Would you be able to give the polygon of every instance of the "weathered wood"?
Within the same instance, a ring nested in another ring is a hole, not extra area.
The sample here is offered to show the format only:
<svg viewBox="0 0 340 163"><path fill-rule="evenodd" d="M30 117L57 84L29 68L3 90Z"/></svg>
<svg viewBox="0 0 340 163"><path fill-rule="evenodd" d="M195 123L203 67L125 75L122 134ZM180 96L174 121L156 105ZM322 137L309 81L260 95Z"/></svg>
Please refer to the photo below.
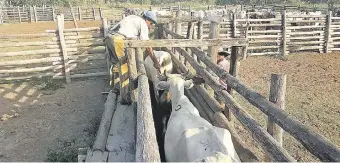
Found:
<svg viewBox="0 0 340 163"><path fill-rule="evenodd" d="M69 76L72 78L82 78L91 77L104 76L108 74L108 72L98 72L97 73L93 73L79 74L75 74Z"/></svg>
<svg viewBox="0 0 340 163"><path fill-rule="evenodd" d="M214 120L218 127L224 128L228 130L230 132L235 149L239 156L242 162L258 162L259 160L252 151L249 150L249 148L244 142L232 125L224 115L220 112L216 112L214 115Z"/></svg>
<svg viewBox="0 0 340 163"><path fill-rule="evenodd" d="M79 20L83 20L82 19L81 7L78 7L78 12Z"/></svg>
<svg viewBox="0 0 340 163"><path fill-rule="evenodd" d="M136 129L136 104L130 105L122 105L118 103L112 119L111 126L107 142L106 147L109 152L108 162L135 162L135 157L136 137L135 133Z"/></svg>
<svg viewBox="0 0 340 163"><path fill-rule="evenodd" d="M64 15L62 14L57 17L57 27L59 35L60 46L63 56L64 67L65 71L66 82L68 85L71 81L70 75L70 71L68 63L68 57L66 47L64 35L63 31L64 27Z"/></svg>
<svg viewBox="0 0 340 163"><path fill-rule="evenodd" d="M286 31L287 33L286 24L286 20L287 22L286 17L286 10L283 10L282 13L282 54L283 56L287 55L286 50L287 52L287 46Z"/></svg>
<svg viewBox="0 0 340 163"><path fill-rule="evenodd" d="M136 148L136 157L135 162L160 162L160 157L155 133L154 122L152 112L150 95L149 88L148 80L143 62L143 54L141 50L136 50L138 51L137 60L137 65L139 72L138 83L138 91L137 114L137 125Z"/></svg>
<svg viewBox="0 0 340 163"><path fill-rule="evenodd" d="M75 28L78 29L78 26L75 16L72 5L71 4L69 0L68 2L70 9L70 10L72 17ZM77 35L79 35L79 33L77 30ZM78 41L79 43L79 40Z"/></svg>
<svg viewBox="0 0 340 163"><path fill-rule="evenodd" d="M103 12L101 7L99 7L99 13L100 19L103 19Z"/></svg>
<svg viewBox="0 0 340 163"><path fill-rule="evenodd" d="M0 34L0 38L2 39L9 38L20 38L27 37L31 38L40 37L54 37L58 36L56 34L48 33L37 33L35 34Z"/></svg>
<svg viewBox="0 0 340 163"><path fill-rule="evenodd" d="M92 7L93 19L94 20L96 20L96 14L95 9L96 8Z"/></svg>
<svg viewBox="0 0 340 163"><path fill-rule="evenodd" d="M286 75L271 74L271 79L270 94L269 101L270 101L277 105L280 109L285 110L285 100L286 80ZM282 146L283 135L283 130L272 121L271 118L268 118L268 122L267 131L272 135L274 139L276 139L278 143Z"/></svg>
<svg viewBox="0 0 340 163"><path fill-rule="evenodd" d="M232 22L232 36L235 37L236 37L237 31L237 24L236 17L236 13L231 14L233 15Z"/></svg>
<svg viewBox="0 0 340 163"><path fill-rule="evenodd" d="M34 14L35 22L39 22L38 21L37 13L36 6L33 6L33 10Z"/></svg>
<svg viewBox="0 0 340 163"><path fill-rule="evenodd" d="M225 83L244 97L252 104L258 108L269 117L282 128L289 133L306 147L311 153L319 158L324 161L340 161L340 150L323 137L314 132L300 122L295 118L291 116L286 112L280 109L261 95L248 87L237 79L232 76L206 58L204 52L200 52L197 48L191 48L192 52L196 54L202 61L218 75Z"/></svg>
<svg viewBox="0 0 340 163"><path fill-rule="evenodd" d="M26 51L12 52L0 53L0 57L4 57L19 56L33 55L42 54L57 53L64 52L60 49L46 49L44 50L36 50ZM63 49L68 52L73 52L77 51L77 48L68 48L64 47L67 49Z"/></svg>
<svg viewBox="0 0 340 163"><path fill-rule="evenodd" d="M195 69L198 74L207 82L221 98L222 96L226 106L231 109L234 114L241 123L249 130L253 133L254 139L258 141L263 149L267 152L270 152L272 158L276 161L294 161L294 159L288 154L286 150L279 146L277 142L270 136L268 132L263 129L241 106L233 100L232 96L228 93L222 89L222 87L207 70L201 67L186 51L181 48L175 48L180 51Z"/></svg>
<svg viewBox="0 0 340 163"><path fill-rule="evenodd" d="M100 27L90 27L86 28L77 28L79 29L74 28L68 29L64 29L64 32L86 32L95 31L99 31L100 29ZM45 32L50 33L54 33L58 30L45 30Z"/></svg>
<svg viewBox="0 0 340 163"><path fill-rule="evenodd" d="M130 80L133 80L131 81L130 82L130 96L132 101L137 102L137 91L134 84L138 79L136 78L138 77L137 73L136 60L135 55L136 57L136 53L135 49L131 48L128 52L128 60L129 72Z"/></svg>
<svg viewBox="0 0 340 163"><path fill-rule="evenodd" d="M94 150L99 150L103 152L106 151L106 143L108 139L109 130L111 125L111 122L112 118L117 106L117 94L113 92L110 91L107 97L107 99L104 106L104 112L103 112L99 128L97 132L96 138L92 148Z"/></svg>
<svg viewBox="0 0 340 163"><path fill-rule="evenodd" d="M209 113L206 112L208 106L201 96L198 93L197 95L197 91L193 89L189 89L191 90L185 90L185 92L192 103L196 108L199 112L200 116L209 122L212 123L213 117L211 116L212 114L211 112ZM208 115L209 114L211 115Z"/></svg>
<svg viewBox="0 0 340 163"><path fill-rule="evenodd" d="M329 47L331 35L332 34L330 30L331 25L332 21L332 11L329 11L327 16L326 25L326 34L324 46L325 46L324 48L324 52L327 53L329 52Z"/></svg>
<svg viewBox="0 0 340 163"><path fill-rule="evenodd" d="M56 7L52 6L52 21L56 21L55 8Z"/></svg>
<svg viewBox="0 0 340 163"><path fill-rule="evenodd" d="M20 7L18 5L17 7L19 20L19 23L23 22L22 21L21 12L20 11Z"/></svg>
<svg viewBox="0 0 340 163"><path fill-rule="evenodd" d="M277 105L280 109L285 110L285 99L286 79L286 75L271 74L271 79L270 92L269 101L270 101ZM267 126L267 130L269 134L273 136L274 139L278 142L281 147L283 143L283 141L282 143L283 137L283 130L270 119L272 118L268 118ZM266 154L266 161L270 161L270 160Z"/></svg>
<svg viewBox="0 0 340 163"><path fill-rule="evenodd" d="M171 39L151 40L125 40L125 46L131 48L144 47L142 48L149 47L191 47L210 46L222 46L224 47L238 45L245 45L247 41L243 38L233 39L208 39L200 40L186 39L183 35L182 39Z"/></svg>

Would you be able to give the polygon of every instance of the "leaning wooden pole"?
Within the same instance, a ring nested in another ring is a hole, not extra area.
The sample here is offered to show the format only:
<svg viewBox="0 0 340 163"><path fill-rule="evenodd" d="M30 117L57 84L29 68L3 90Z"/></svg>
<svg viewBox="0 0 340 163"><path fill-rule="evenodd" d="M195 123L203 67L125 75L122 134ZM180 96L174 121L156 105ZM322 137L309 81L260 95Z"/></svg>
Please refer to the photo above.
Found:
<svg viewBox="0 0 340 163"><path fill-rule="evenodd" d="M117 98L117 94L111 91L110 91L107 98L106 102L104 106L105 107L104 110L100 124L94 144L92 148L94 150L99 150L103 152L106 150L106 144L109 131L111 125L111 121L113 116L113 114L116 109Z"/></svg>
<svg viewBox="0 0 340 163"><path fill-rule="evenodd" d="M138 85L138 90L137 113L137 125L136 148L136 162L160 162L160 157L159 150L157 142L152 111L151 101L149 89L148 79L146 75L146 71L143 62L143 54L141 49L137 47L137 69L139 70Z"/></svg>

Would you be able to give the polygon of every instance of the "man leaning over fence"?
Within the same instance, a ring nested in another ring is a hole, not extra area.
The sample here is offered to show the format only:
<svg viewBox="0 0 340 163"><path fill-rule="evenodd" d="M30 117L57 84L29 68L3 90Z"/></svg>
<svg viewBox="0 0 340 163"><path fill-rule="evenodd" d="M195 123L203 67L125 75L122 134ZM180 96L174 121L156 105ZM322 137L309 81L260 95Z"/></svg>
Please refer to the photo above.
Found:
<svg viewBox="0 0 340 163"><path fill-rule="evenodd" d="M134 15L130 15L124 18L118 23L116 25L109 29L109 35L105 40L108 50L108 58L111 63L110 70L109 68L110 74L110 86L113 87L115 82L114 81L114 73L120 72L121 79L124 78L124 83L126 77L123 77L127 71L127 67L123 65L127 62L129 62L127 58L126 52L124 48L124 40L149 40L149 30L153 24L157 24L157 17L155 12L151 11L147 11L140 16ZM154 62L154 66L159 72L161 67L154 54L153 47L149 47L145 49L147 53Z"/></svg>
<svg viewBox="0 0 340 163"><path fill-rule="evenodd" d="M111 49L114 54L110 53L111 61L113 64L117 64L120 56L118 54L117 56L117 51L123 51L125 47L119 47L120 44L116 44L114 43L115 41L136 39L143 40L149 40L149 30L152 26L153 24L157 24L157 17L155 12L151 11L146 11L140 16L134 15L130 15L124 18L118 23L116 25L109 29L110 39L107 41L113 41L113 45L114 45L113 49ZM153 49L152 47L147 47L146 50L148 54L153 61L154 62L154 66L159 70L160 69L160 65L157 60L154 54Z"/></svg>

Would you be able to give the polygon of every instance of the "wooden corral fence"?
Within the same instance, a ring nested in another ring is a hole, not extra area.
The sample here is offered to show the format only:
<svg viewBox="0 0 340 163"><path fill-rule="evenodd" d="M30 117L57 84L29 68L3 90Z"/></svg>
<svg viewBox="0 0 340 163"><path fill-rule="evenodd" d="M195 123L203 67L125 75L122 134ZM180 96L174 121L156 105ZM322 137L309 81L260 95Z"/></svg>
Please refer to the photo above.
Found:
<svg viewBox="0 0 340 163"><path fill-rule="evenodd" d="M239 122L252 133L252 136L260 145L269 156L270 160L275 161L295 161L285 149L263 128L256 122L244 108L233 99L232 94L232 89L241 95L265 114L274 122L304 145L305 148L322 161L340 161L340 150L323 137L312 131L296 119L280 108L280 106L274 104L258 93L249 88L236 78L239 59L242 55L242 46L247 45L242 43L242 39L230 38L230 42L221 44L226 47L231 46L232 51L231 56L230 73L226 72L216 65L216 55L215 51L218 45L210 45L208 55L199 49L200 45L191 45L187 49L176 47L174 52L181 54L184 58L178 57L169 49L165 48L172 56L174 63L181 72L186 71L188 66L193 68L197 75L203 78L206 84L208 84L224 103L227 109L222 107L211 95L209 91L198 85L192 90L188 91L192 95L196 95L195 98L198 102L202 99L206 102L206 106L199 110L202 115L205 113L212 124L226 128L232 133L234 142L238 136L233 130L232 125L232 117L236 117ZM190 38L192 28L189 23L188 37L182 36L163 27L165 34L159 34L165 38L169 36L176 39L185 39ZM223 90L221 85L215 79L212 74L216 75L228 85L228 90ZM215 31L211 31L210 37L213 37ZM274 81L272 89L277 85ZM217 24L211 23L212 28ZM228 117L223 116L223 112ZM270 101L274 101L272 97Z"/></svg>
<svg viewBox="0 0 340 163"><path fill-rule="evenodd" d="M122 9L106 9L95 7L90 8L72 7L72 10L70 7L66 8L49 6L38 7L34 6L16 6L12 7L4 7L0 9L0 23L27 22L50 21L56 21L57 15L64 14L64 19L67 21L73 21L72 11L76 20L100 20L104 17L107 18L120 20L122 15L123 11Z"/></svg>
<svg viewBox="0 0 340 163"><path fill-rule="evenodd" d="M43 33L33 34L0 34L0 77L1 75L0 81L7 81L28 79L46 77L51 77L59 79L65 79L69 83L74 78L106 75L107 71L105 49L103 40L104 36L100 27L69 29L64 29L64 21L63 14L57 17L57 30L47 30Z"/></svg>
<svg viewBox="0 0 340 163"><path fill-rule="evenodd" d="M248 13L246 19L236 19L235 14L232 20L228 20L216 22L216 29L211 29L211 25L209 21L204 20L200 22L194 22L194 33L193 38L199 37L204 39L209 38L212 30L217 30L218 38L225 39L235 37L243 37L248 39L249 43L247 47L247 52L244 57L255 55L287 55L296 52L311 51L325 53L339 50L339 41L340 17L333 17L331 10L328 14L316 15L288 15L284 9L282 12L277 12L275 18L259 19L250 18L253 13ZM181 26L180 32L181 36L186 36L187 22L178 22L177 22L167 27L173 31L177 31L176 27L180 24ZM209 47L205 46L202 48L206 51ZM199 33L199 28L201 28L202 33Z"/></svg>
<svg viewBox="0 0 340 163"><path fill-rule="evenodd" d="M159 7L159 10L162 10L175 12L180 10L183 11L191 11L192 7L190 6L185 6L178 5L174 6L163 6Z"/></svg>
<svg viewBox="0 0 340 163"><path fill-rule="evenodd" d="M237 78L237 74L239 62L243 54L242 51L247 44L247 40L243 38L215 39L216 31L212 31L209 39L191 39L193 35L193 23L188 23L187 37L185 37L164 27L170 25L162 24L158 26L158 39L145 41L135 40L126 40L125 45L128 61L128 72L130 81L128 87L129 91L120 92L120 98L126 97L126 93L130 95L132 102L132 106L136 106L136 126L135 157L133 161L140 162L159 162L160 160L155 136L154 121L153 122L149 88L143 60L142 48L151 46L155 48L159 48L170 53L176 70L178 73L190 71L191 77L199 77L204 80L206 87L198 83L191 89L185 91L188 97L199 111L201 116L216 126L228 129L231 133L233 142L238 153L242 161L259 161L253 153L242 140L233 126L236 118L246 129L250 131L253 138L267 154L266 161L276 161L281 162L296 161L282 146L282 129L275 127L277 125L287 132L301 143L305 148L322 161L340 161L340 150L323 137L308 128L284 110L284 102L285 76L272 75L273 80L271 84L271 94L270 101L244 84ZM256 107L268 116L268 130L264 129L241 105L236 102L233 96L236 92L245 98L248 102ZM217 66L216 61L217 55L216 51L219 46L232 48L229 73ZM223 87L216 79L216 75L228 85L226 91ZM208 55L200 49L202 45L209 46ZM214 94L224 103L225 108L215 98ZM107 156L98 160L111 160ZM215 22L212 22L211 27L217 26ZM99 161L94 159L89 159L89 161ZM178 29L177 32L182 33Z"/></svg>

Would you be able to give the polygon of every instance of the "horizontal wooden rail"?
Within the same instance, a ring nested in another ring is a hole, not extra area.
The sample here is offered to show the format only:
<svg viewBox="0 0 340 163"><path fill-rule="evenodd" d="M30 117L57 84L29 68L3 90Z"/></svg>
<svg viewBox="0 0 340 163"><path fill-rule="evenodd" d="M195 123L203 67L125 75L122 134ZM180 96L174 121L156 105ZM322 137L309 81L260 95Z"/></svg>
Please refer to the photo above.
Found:
<svg viewBox="0 0 340 163"><path fill-rule="evenodd" d="M191 47L212 46L222 46L227 47L241 45L246 45L247 43L246 39L241 38L243 39L206 39L202 40L184 39L175 39L147 40L125 40L125 46L130 48L143 47Z"/></svg>

